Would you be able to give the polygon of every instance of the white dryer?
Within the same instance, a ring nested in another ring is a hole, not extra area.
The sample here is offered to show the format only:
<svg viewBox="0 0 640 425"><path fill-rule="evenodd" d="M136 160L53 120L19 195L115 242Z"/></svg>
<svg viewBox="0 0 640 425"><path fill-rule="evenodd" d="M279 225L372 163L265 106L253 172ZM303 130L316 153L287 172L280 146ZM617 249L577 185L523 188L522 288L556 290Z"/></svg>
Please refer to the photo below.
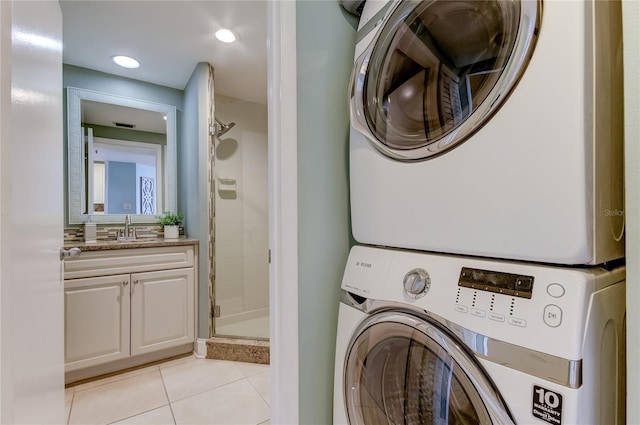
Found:
<svg viewBox="0 0 640 425"><path fill-rule="evenodd" d="M503 261L356 246L351 250L342 283L343 294L339 309L334 382L334 424L366 425L387 423L412 425L423 424L623 424L625 408L624 368L625 268L567 268Z"/></svg>
<svg viewBox="0 0 640 425"><path fill-rule="evenodd" d="M383 246L561 264L597 264L624 257L623 140L621 1L507 0L366 1L357 33L354 72L349 96L351 108L350 161L352 223L354 238L360 243Z"/></svg>

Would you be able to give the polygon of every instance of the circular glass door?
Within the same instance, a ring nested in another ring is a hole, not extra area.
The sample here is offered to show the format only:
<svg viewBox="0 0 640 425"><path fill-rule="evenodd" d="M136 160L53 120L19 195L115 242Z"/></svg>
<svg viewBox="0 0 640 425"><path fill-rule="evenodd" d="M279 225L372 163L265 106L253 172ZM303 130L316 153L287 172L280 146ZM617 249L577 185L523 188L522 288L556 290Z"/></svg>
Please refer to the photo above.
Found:
<svg viewBox="0 0 640 425"><path fill-rule="evenodd" d="M355 127L368 137L381 151L394 158L404 160L420 160L439 154L462 143L486 123L504 102L522 75L532 54L539 26L541 6L540 0L425 0L399 2L390 14L374 41L356 61L352 93L352 122L356 121Z"/></svg>
<svg viewBox="0 0 640 425"><path fill-rule="evenodd" d="M496 389L472 356L437 325L405 313L387 312L373 316L364 322L350 344L345 365L344 390L347 415L350 425L390 424L417 425L430 424L513 424L512 420Z"/></svg>

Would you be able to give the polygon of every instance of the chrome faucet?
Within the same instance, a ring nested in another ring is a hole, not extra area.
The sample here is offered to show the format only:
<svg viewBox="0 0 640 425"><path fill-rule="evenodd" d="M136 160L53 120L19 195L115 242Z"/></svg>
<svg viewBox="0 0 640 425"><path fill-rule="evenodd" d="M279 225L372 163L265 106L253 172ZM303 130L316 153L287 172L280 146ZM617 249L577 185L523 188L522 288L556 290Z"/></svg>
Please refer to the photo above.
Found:
<svg viewBox="0 0 640 425"><path fill-rule="evenodd" d="M133 241L137 239L136 231L135 227L131 227L131 218L128 213L125 217L124 225L124 229L121 228L117 230L116 236L118 241Z"/></svg>

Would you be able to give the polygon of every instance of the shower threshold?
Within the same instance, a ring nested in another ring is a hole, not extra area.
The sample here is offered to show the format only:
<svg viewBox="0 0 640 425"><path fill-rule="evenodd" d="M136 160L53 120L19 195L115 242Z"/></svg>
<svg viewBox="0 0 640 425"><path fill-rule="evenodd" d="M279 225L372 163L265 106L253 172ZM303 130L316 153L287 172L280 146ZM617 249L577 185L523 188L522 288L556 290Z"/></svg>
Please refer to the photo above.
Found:
<svg viewBox="0 0 640 425"><path fill-rule="evenodd" d="M269 364L270 360L269 353L270 343L268 339L256 338L254 339L222 336L215 336L208 339L206 343L207 349L207 359L227 360L252 363L265 364Z"/></svg>

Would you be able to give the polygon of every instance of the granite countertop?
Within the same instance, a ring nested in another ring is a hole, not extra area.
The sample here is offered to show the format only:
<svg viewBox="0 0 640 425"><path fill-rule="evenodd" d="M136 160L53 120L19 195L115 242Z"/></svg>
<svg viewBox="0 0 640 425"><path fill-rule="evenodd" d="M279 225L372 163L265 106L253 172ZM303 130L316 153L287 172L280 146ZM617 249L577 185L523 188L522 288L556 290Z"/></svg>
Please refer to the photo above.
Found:
<svg viewBox="0 0 640 425"><path fill-rule="evenodd" d="M181 237L177 239L151 238L141 238L134 241L99 240L94 243L88 243L81 241L65 241L64 246L65 249L69 249L74 247L78 247L83 251L98 251L103 250L126 249L138 248L155 247L173 246L196 245L200 242L196 239Z"/></svg>

